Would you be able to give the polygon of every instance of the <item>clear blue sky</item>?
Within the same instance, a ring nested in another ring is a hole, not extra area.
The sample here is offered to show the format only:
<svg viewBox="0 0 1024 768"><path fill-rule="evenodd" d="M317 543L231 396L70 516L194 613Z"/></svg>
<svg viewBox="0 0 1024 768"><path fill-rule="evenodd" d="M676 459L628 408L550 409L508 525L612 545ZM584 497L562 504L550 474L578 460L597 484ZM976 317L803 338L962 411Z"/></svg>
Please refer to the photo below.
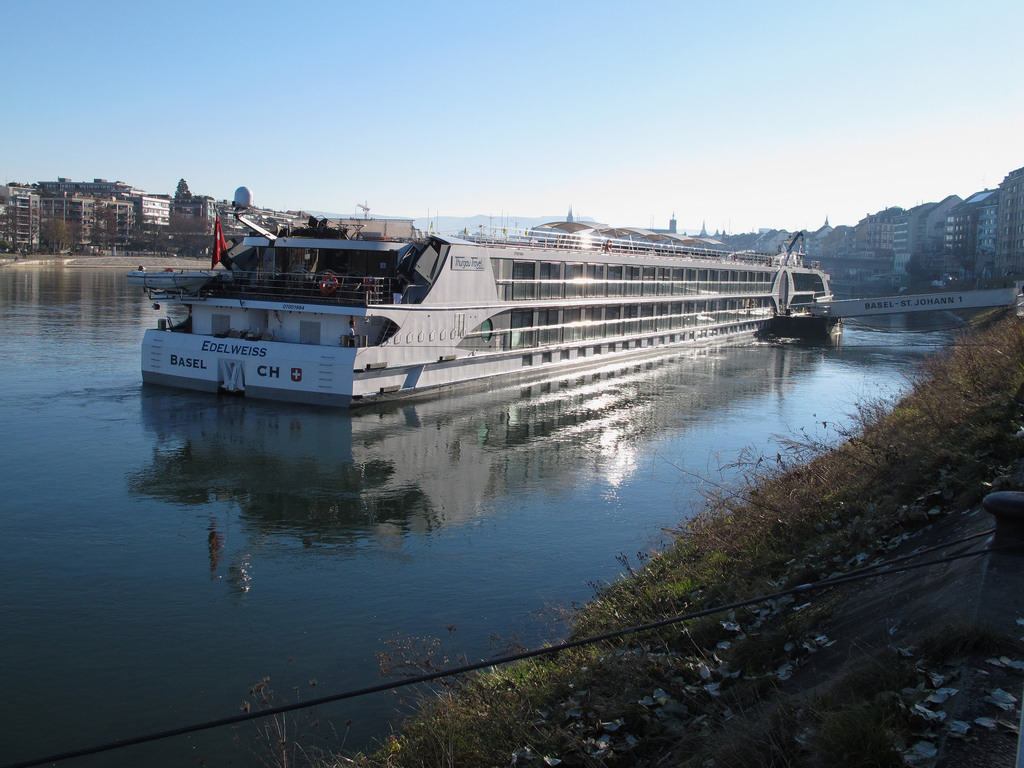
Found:
<svg viewBox="0 0 1024 768"><path fill-rule="evenodd" d="M767 226L793 229L850 223L889 205L909 206L993 187L1024 162L1024 4L1018 0L856 3L651 0L620 2L405 2L83 2L2 3L6 60L0 123L0 182L101 178L124 181L152 192L171 193L183 176L194 193L229 199L238 185L249 185L259 206L355 213L357 203L367 202L373 214L403 216L563 216L567 210L608 224L664 227L674 211L681 227L740 232Z"/></svg>

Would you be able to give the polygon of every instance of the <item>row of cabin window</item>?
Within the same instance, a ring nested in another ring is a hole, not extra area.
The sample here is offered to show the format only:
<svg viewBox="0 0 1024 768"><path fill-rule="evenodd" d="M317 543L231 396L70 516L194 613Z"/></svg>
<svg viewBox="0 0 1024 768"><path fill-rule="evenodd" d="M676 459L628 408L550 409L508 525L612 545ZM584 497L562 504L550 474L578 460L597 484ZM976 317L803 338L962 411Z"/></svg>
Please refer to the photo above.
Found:
<svg viewBox="0 0 1024 768"><path fill-rule="evenodd" d="M503 301L564 298L665 295L693 295L703 293L741 293L770 291L774 276L771 271L749 270L728 270L622 265L524 261L499 259L495 266Z"/></svg>
<svg viewBox="0 0 1024 768"><path fill-rule="evenodd" d="M767 299L723 299L708 301L559 309L514 310L509 313L510 330L498 346L511 349L668 331L747 320L766 317L770 314L771 301Z"/></svg>
<svg viewBox="0 0 1024 768"><path fill-rule="evenodd" d="M317 345L321 344L321 323L317 321L308 321L302 320L299 324L299 336L298 343L302 344ZM213 336L223 337L231 332L231 314L213 313L211 319L211 332ZM261 333L267 329L265 327L261 329L252 329L253 331ZM249 330L239 331L238 336L242 336Z"/></svg>

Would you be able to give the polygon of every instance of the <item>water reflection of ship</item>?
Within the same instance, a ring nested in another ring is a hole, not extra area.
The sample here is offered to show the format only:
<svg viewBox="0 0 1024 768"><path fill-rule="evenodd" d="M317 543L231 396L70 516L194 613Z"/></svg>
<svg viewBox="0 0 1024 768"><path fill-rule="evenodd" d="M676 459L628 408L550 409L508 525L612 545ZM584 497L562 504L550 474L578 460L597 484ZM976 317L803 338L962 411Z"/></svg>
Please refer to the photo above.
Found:
<svg viewBox="0 0 1024 768"><path fill-rule="evenodd" d="M129 490L175 504L193 506L216 503L236 505L247 536L257 541L278 535L298 536L306 546L358 546L369 541L398 547L406 536L459 524L486 513L488 500L519 491L526 478L543 478L546 489L573 483L580 468L596 469L610 482L629 475L639 440L713 415L724 403L784 385L789 370L784 347L764 343L756 346L708 348L532 384L457 394L351 416L348 412L180 393L142 394L143 422L156 437L151 463L128 475ZM212 527L210 564L216 567L212 546L223 549L223 533Z"/></svg>

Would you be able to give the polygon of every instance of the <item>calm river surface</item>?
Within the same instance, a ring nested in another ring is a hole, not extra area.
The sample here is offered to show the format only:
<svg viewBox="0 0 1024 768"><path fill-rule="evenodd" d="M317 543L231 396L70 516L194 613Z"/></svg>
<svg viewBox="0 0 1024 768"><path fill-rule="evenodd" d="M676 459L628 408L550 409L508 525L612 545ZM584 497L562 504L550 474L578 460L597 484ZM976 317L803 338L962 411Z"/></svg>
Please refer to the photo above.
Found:
<svg viewBox="0 0 1024 768"><path fill-rule="evenodd" d="M717 482L744 447L774 454L776 438L844 419L859 401L898 392L920 357L947 342L951 334L872 331L849 326L841 345L766 343L711 348L599 376L571 377L550 384L447 395L421 403L357 415L143 387L139 370L141 334L161 316L118 269L0 268L0 380L3 471L0 475L0 652L4 682L0 703L0 765L237 714L253 685L269 676L275 705L382 683L376 655L402 638L440 638L444 651L476 661L492 656L491 637L514 638L530 648L558 636L555 607L587 600L594 585L618 578L625 557L663 546L665 528L676 526L698 506L701 479ZM246 765L258 761L257 724L247 723L72 761L66 765ZM360 748L387 734L404 697L389 692L318 708L320 744Z"/></svg>

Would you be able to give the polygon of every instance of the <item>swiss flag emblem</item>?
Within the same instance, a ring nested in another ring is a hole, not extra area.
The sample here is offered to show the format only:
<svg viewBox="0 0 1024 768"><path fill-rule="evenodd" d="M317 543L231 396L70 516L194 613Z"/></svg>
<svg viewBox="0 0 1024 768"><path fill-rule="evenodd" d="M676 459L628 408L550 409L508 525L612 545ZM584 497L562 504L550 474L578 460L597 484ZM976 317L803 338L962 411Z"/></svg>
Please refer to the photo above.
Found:
<svg viewBox="0 0 1024 768"><path fill-rule="evenodd" d="M291 368L291 378L293 382L300 382L302 379L302 368Z"/></svg>

